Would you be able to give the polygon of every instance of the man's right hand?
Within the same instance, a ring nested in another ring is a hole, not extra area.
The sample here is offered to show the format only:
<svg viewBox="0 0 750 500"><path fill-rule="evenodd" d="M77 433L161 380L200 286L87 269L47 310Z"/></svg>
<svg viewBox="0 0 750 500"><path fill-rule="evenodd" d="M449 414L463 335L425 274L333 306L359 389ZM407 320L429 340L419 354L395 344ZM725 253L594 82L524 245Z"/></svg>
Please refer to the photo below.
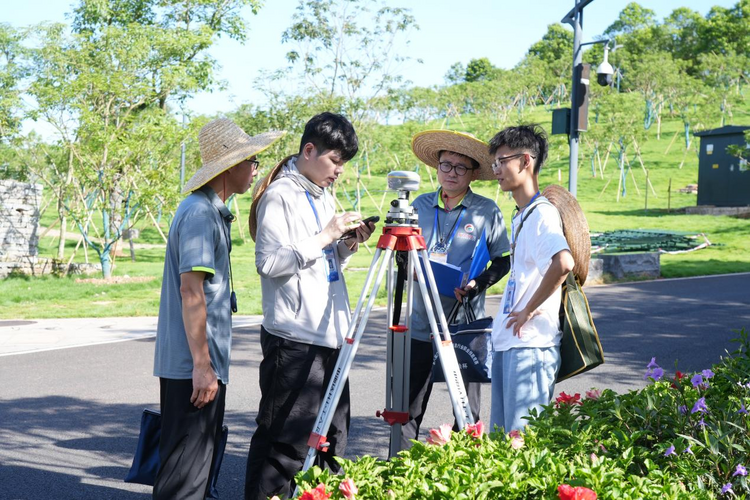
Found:
<svg viewBox="0 0 750 500"><path fill-rule="evenodd" d="M340 215L335 215L323 229L319 235L321 246L324 247L339 239L345 233L350 230L355 223L362 220L361 214L357 212L346 212Z"/></svg>
<svg viewBox="0 0 750 500"><path fill-rule="evenodd" d="M202 408L209 403L213 401L218 391L218 379L209 362L208 366L201 367L195 366L193 369L192 377L193 391L190 400L191 403L198 408Z"/></svg>

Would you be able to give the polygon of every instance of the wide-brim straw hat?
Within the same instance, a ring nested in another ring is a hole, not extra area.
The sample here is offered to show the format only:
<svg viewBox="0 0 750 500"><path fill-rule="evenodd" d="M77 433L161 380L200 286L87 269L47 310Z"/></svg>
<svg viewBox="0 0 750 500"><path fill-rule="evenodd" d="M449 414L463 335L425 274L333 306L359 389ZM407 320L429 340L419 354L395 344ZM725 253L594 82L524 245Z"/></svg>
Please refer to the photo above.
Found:
<svg viewBox="0 0 750 500"><path fill-rule="evenodd" d="M564 234L572 253L575 264L573 271L583 286L588 274L591 250L591 242L588 223L582 210L576 198L566 189L559 185L548 185L541 194L557 208L562 220Z"/></svg>
<svg viewBox="0 0 750 500"><path fill-rule="evenodd" d="M412 140L412 149L415 155L424 163L429 166L437 169L439 161L439 155L441 151L448 151L460 154L473 159L479 163L479 169L476 180L492 180L496 179L492 171L492 166L493 159L489 152L488 144L467 133L447 130L428 130L415 135Z"/></svg>
<svg viewBox="0 0 750 500"><path fill-rule="evenodd" d="M264 151L286 133L281 131L270 131L251 137L230 119L222 118L211 121L202 128L199 133L199 142L202 166L189 180L183 188L183 193L191 192L201 187L223 172L247 159Z"/></svg>

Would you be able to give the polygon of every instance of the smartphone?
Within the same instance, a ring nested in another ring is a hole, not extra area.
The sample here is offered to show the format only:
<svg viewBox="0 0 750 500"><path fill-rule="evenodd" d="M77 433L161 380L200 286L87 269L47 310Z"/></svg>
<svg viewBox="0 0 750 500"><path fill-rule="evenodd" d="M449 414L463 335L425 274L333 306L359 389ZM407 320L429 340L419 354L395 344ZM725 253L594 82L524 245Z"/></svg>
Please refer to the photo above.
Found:
<svg viewBox="0 0 750 500"><path fill-rule="evenodd" d="M371 216L361 221L362 224L376 223L380 220L380 216ZM340 239L345 239L352 238L356 236L356 229L353 229L346 232L342 235Z"/></svg>

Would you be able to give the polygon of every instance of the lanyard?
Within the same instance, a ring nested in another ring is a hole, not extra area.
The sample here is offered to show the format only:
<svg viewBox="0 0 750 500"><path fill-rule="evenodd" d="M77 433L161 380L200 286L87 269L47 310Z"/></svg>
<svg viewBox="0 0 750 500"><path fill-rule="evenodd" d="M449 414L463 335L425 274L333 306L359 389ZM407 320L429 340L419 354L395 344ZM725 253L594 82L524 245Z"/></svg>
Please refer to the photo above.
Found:
<svg viewBox="0 0 750 500"><path fill-rule="evenodd" d="M524 221L523 219L523 215L526 209L531 206L536 199L540 196L540 192L538 191L532 198L529 203L520 210L516 209L516 210L512 217L512 220L515 220L516 216L521 215L519 226L515 232L511 229L511 267L513 271L513 265L515 249L516 240Z"/></svg>
<svg viewBox="0 0 750 500"><path fill-rule="evenodd" d="M446 250L450 246L455 236L465 211L465 207L462 208L458 216L451 229L451 234L445 246ZM431 244L435 239L437 233L438 241L442 246L444 241L441 234L438 217L439 212L439 208L436 207L435 210L434 227L434 231L431 238Z"/></svg>
<svg viewBox="0 0 750 500"><path fill-rule="evenodd" d="M306 194L307 198L315 216L319 232L322 232L322 228L317 210L314 203L312 198L308 191L306 191Z"/></svg>

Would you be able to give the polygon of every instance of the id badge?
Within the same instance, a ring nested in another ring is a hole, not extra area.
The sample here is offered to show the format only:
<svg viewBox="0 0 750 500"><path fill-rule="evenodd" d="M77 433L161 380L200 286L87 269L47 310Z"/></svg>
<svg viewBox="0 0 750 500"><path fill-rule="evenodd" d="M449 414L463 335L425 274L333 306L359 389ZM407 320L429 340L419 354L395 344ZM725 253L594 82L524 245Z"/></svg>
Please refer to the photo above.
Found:
<svg viewBox="0 0 750 500"><path fill-rule="evenodd" d="M505 294L506 299L503 308L503 314L509 314L512 309L514 301L515 289L515 280L512 276L507 283L506 292L506 296Z"/></svg>
<svg viewBox="0 0 750 500"><path fill-rule="evenodd" d="M448 259L447 252L447 247L443 244L436 243L429 251L429 256L430 260L441 263L446 264Z"/></svg>
<svg viewBox="0 0 750 500"><path fill-rule="evenodd" d="M335 253L332 246L328 245L323 249L325 268L328 282L334 282L339 280L339 274L337 269Z"/></svg>

